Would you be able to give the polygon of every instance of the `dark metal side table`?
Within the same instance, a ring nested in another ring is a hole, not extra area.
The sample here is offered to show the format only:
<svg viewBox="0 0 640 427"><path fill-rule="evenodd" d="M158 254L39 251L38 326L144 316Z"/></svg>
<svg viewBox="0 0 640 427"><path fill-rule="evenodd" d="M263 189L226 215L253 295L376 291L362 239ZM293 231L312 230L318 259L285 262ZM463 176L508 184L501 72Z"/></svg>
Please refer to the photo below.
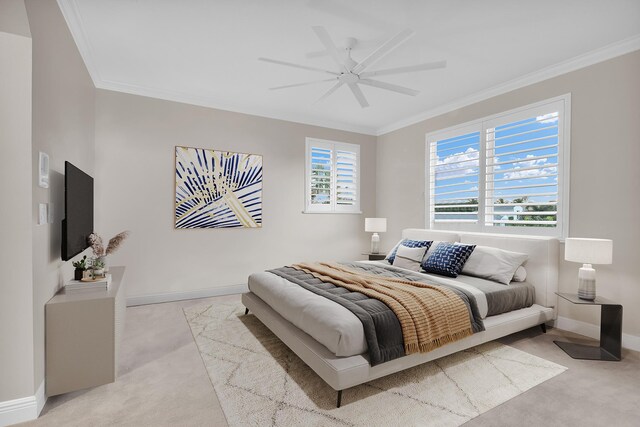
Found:
<svg viewBox="0 0 640 427"><path fill-rule="evenodd" d="M579 298L577 294L565 293L555 293L560 297L574 304L589 305L599 305L601 310L600 342L599 347L558 341L553 341L557 345L570 356L575 359L614 361L621 361L622 321L623 309L622 305L614 303L598 296L594 301L583 300Z"/></svg>

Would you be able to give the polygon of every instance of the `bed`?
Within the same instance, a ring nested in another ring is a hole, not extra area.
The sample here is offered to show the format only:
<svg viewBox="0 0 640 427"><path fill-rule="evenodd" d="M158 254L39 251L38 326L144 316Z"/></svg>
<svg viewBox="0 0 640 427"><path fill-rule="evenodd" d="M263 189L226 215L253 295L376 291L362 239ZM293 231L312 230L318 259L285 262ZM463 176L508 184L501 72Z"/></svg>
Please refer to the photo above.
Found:
<svg viewBox="0 0 640 427"><path fill-rule="evenodd" d="M454 233L421 229L405 229L402 233L403 239L449 241L495 247L511 251L526 253L529 257L525 264L527 275L526 284L519 285L531 291L532 305L497 315L487 315L492 305L478 297L478 308L484 312L484 330L426 353L415 353L372 366L367 355L361 332L362 326L357 319L349 319L340 305L316 295L269 272L256 273L249 277L249 292L242 295L242 301L248 311L252 313L293 351L331 387L338 392L337 407L341 402L342 390L499 338L538 325L544 327L545 323L555 319L556 296L558 276L558 239L547 237L458 232ZM302 307L288 305L287 296L294 292L303 293L296 298L309 300ZM481 286L480 279L459 276L460 286ZM496 289L507 288L512 285L498 285Z"/></svg>

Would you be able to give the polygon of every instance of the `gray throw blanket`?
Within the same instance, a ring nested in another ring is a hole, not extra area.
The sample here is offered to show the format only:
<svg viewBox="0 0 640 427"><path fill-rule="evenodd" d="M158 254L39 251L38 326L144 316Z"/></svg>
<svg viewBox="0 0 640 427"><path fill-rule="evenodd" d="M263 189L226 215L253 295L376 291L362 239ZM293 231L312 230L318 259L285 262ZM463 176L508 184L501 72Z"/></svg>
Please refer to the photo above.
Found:
<svg viewBox="0 0 640 427"><path fill-rule="evenodd" d="M366 341L368 346L369 361L372 366L392 360L405 355L404 344L400 322L392 310L384 302L368 297L361 293L348 290L330 283L326 283L309 274L291 267L283 267L270 272L299 285L310 291L327 298L347 308L362 322ZM474 332L484 331L484 326L474 296L468 292L446 285L429 283L422 275L393 267L379 264L352 262L339 263L352 270L388 277L392 277L444 287L456 293L468 307L471 324Z"/></svg>

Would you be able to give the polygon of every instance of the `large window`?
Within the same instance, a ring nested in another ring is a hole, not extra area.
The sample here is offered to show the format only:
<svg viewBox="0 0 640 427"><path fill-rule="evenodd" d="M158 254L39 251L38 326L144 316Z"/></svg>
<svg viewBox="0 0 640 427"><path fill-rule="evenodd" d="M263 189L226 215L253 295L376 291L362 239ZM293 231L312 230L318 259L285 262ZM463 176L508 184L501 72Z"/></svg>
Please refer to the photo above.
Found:
<svg viewBox="0 0 640 427"><path fill-rule="evenodd" d="M569 122L570 112L570 95L542 102L427 135L427 202L428 224L435 229L443 229L564 236L568 233Z"/></svg>
<svg viewBox="0 0 640 427"><path fill-rule="evenodd" d="M305 213L360 213L360 194L359 165L360 149L359 145L308 138L306 142L306 184Z"/></svg>

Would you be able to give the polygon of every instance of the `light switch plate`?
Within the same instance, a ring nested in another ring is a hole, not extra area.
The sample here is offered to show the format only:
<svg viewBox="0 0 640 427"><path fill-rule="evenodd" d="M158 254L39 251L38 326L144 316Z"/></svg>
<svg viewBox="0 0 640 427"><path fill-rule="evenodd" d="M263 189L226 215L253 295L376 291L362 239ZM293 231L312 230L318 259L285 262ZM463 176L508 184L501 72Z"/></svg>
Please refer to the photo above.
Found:
<svg viewBox="0 0 640 427"><path fill-rule="evenodd" d="M38 225L46 224L48 219L47 210L47 206L45 203L41 203L40 202L39 207Z"/></svg>
<svg viewBox="0 0 640 427"><path fill-rule="evenodd" d="M54 223L54 203L50 203L49 202L47 211L48 220L47 222L51 224Z"/></svg>
<svg viewBox="0 0 640 427"><path fill-rule="evenodd" d="M39 152L39 162L38 185L43 188L49 188L49 155L43 152Z"/></svg>

